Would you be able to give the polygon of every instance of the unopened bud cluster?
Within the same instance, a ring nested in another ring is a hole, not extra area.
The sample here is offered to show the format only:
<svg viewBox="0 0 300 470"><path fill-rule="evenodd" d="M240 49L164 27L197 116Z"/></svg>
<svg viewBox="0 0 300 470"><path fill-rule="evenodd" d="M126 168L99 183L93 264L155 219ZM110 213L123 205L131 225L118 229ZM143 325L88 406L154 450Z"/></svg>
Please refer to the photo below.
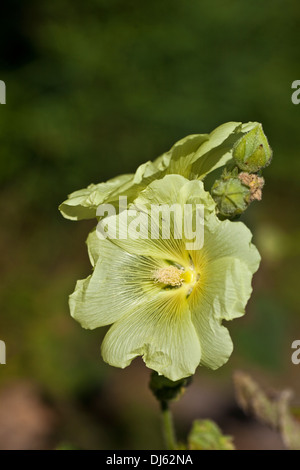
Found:
<svg viewBox="0 0 300 470"><path fill-rule="evenodd" d="M242 214L254 200L262 200L262 189L264 185L264 178L258 173L270 163L272 156L272 152L260 123L250 131L235 143L232 152L234 167L230 171L227 167L223 172L220 179L216 180L211 189L211 193L217 205L219 215L223 218L233 218Z"/></svg>

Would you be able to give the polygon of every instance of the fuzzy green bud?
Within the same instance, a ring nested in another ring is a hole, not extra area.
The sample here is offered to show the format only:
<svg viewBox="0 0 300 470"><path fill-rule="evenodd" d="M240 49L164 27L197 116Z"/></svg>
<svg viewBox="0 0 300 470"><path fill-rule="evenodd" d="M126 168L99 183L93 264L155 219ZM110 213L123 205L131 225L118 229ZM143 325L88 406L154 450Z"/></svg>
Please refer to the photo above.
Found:
<svg viewBox="0 0 300 470"><path fill-rule="evenodd" d="M236 172L229 173L225 171L220 179L215 181L211 189L211 194L216 203L220 216L227 218L232 218L241 214L246 210L250 202L250 197L251 195L250 188L243 183L239 178Z"/></svg>
<svg viewBox="0 0 300 470"><path fill-rule="evenodd" d="M246 134L239 140L236 143L233 148L233 157L236 163L241 170L251 173L255 173L265 167L270 163L272 156L272 150L264 133L261 124L259 124Z"/></svg>

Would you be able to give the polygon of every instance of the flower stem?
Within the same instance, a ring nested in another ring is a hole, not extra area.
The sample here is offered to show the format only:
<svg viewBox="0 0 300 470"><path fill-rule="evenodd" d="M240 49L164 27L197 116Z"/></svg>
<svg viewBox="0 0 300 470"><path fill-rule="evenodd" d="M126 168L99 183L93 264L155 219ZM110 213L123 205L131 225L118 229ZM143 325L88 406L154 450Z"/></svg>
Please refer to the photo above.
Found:
<svg viewBox="0 0 300 470"><path fill-rule="evenodd" d="M166 448L169 450L175 450L177 446L176 445L176 440L172 414L170 410L168 401L163 400L161 403L162 416L163 430L165 440Z"/></svg>

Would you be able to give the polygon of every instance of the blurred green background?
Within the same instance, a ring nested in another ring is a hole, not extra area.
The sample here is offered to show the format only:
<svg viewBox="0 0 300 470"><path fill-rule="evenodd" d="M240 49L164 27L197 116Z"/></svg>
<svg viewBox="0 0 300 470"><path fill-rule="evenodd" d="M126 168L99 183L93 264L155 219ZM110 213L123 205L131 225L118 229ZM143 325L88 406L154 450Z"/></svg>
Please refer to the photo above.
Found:
<svg viewBox="0 0 300 470"><path fill-rule="evenodd" d="M189 134L209 132L225 121L261 121L274 153L273 163L263 172L266 179L263 201L252 205L243 218L254 233L254 239L262 255L261 267L254 280L254 292L244 317L229 325L236 349L228 364L216 373L198 369L194 382L180 404L173 406L181 437L190 426L193 418L213 417L229 432L247 436L239 445L244 448L277 447L277 440L261 445L259 432L250 436L251 422L245 425L235 409L231 381L232 371L237 368L249 369L268 386L294 388L300 403L300 367L291 363L291 342L300 338L299 301L299 189L300 107L291 103L291 83L299 78L300 3L296 0L249 1L233 0L206 0L189 2L178 0L143 2L136 0L56 0L40 2L12 0L1 5L0 30L0 79L6 82L8 103L0 109L1 258L0 269L0 338L7 343L7 365L0 366L0 448L51 448L61 445L83 448L162 448L158 407L147 388L149 373L138 359L125 371L110 368L100 360L100 344L105 330L85 331L70 318L67 301L77 279L86 277L91 272L84 242L93 222L74 223L63 219L56 208L70 192L124 173L134 172L138 165L163 153L177 140ZM26 437L20 435L17 441L7 431L18 427L18 416L24 417Z"/></svg>

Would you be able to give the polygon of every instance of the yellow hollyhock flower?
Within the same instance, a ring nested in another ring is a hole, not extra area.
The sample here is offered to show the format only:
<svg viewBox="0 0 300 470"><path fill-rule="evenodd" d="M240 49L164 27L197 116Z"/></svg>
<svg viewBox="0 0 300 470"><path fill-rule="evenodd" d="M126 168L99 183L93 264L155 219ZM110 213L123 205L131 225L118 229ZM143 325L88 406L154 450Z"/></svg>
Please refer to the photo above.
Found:
<svg viewBox="0 0 300 470"><path fill-rule="evenodd" d="M89 219L96 217L96 210L99 205L105 203L115 203L121 195L126 195L131 203L147 185L156 179L160 179L169 174L178 174L190 179L202 179L211 172L227 164L232 158L233 147L245 135L258 126L256 122L243 123L239 122L228 122L218 127L209 134L198 134L190 135L175 143L171 149L159 157L153 162L149 161L139 166L135 173L122 175L102 183L89 185L87 188L76 191L69 195L68 199L58 207L64 217L73 220Z"/></svg>
<svg viewBox="0 0 300 470"><path fill-rule="evenodd" d="M214 201L204 189L201 180L190 181L179 175L169 175L154 181L141 192L134 202L134 208L177 204L172 221L178 224L182 211L178 210L186 204L204 204L203 246L199 249L187 249L188 237L177 238L174 229L168 238L159 237L151 240L147 224L141 224L139 238L99 238L96 229L91 232L87 241L93 272L87 279L78 281L74 292L70 297L70 313L85 328L91 329L112 324L104 339L102 346L102 355L105 361L114 366L124 368L137 356L141 356L148 367L174 381L194 374L199 364L215 369L223 365L231 354L233 347L229 332L222 324L222 319L231 320L244 314L245 306L250 296L252 275L258 268L260 257L256 248L251 243L252 234L242 222L219 221L216 215ZM107 218L121 225L124 218L124 212ZM130 219L130 206L127 212Z"/></svg>

